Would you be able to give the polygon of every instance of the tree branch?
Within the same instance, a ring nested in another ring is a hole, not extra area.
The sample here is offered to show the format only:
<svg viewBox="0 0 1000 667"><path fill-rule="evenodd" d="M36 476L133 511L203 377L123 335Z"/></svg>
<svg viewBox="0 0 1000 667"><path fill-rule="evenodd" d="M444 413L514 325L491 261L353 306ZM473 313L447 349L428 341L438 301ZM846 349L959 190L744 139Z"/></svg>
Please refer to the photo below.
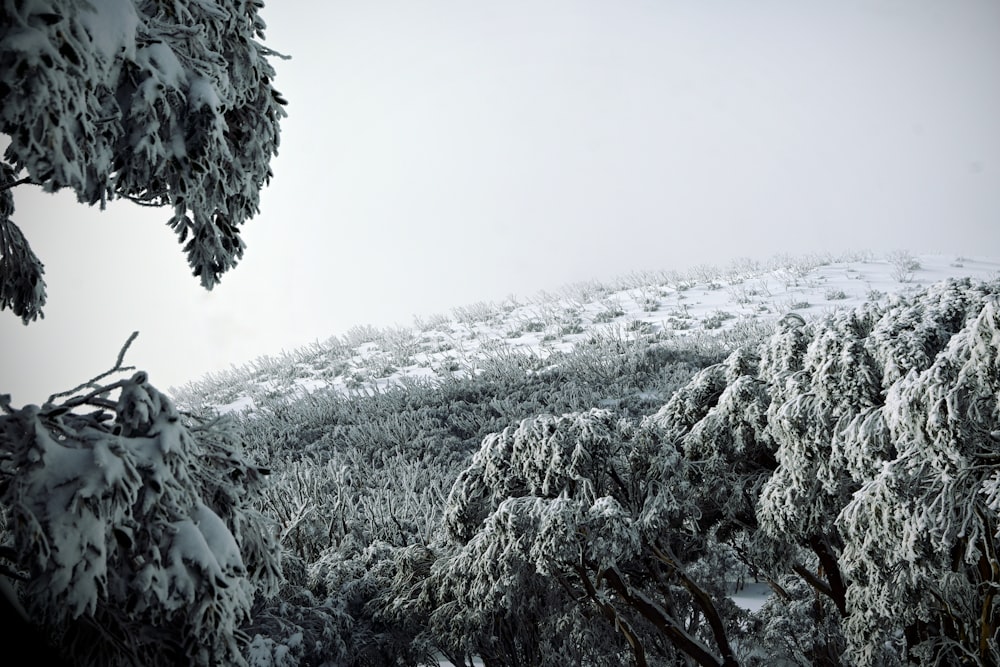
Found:
<svg viewBox="0 0 1000 667"><path fill-rule="evenodd" d="M665 616L661 609L643 596L634 594L630 588L612 567L602 573L612 589L628 604L642 616L654 624L671 642L675 647L704 667L735 667L737 663L731 656L727 656L721 661L708 650L706 646L690 634L673 619Z"/></svg>
<svg viewBox="0 0 1000 667"><path fill-rule="evenodd" d="M724 665L728 666L737 664L734 653L728 639L724 623L710 596L687 575L683 568L678 565L675 560L655 545L650 545L657 559L671 567L703 613L710 626L716 645L722 655Z"/></svg>
<svg viewBox="0 0 1000 667"><path fill-rule="evenodd" d="M0 185L0 193L14 188L15 187L26 184L34 184L38 185L39 183L34 182L30 176L27 176L12 182Z"/></svg>
<svg viewBox="0 0 1000 667"><path fill-rule="evenodd" d="M647 667L647 661L643 645L627 621L621 617L610 603L600 600L594 585L589 578L587 569L582 564L574 567L576 573L584 587L587 597L594 602L605 618L614 624L615 628L623 634L633 651L637 667Z"/></svg>
<svg viewBox="0 0 1000 667"><path fill-rule="evenodd" d="M834 602L842 618L847 618L846 599L846 585L840 573L839 565L826 540L820 536L814 535L808 540L812 549L816 554L825 573L828 584L828 591L824 591Z"/></svg>

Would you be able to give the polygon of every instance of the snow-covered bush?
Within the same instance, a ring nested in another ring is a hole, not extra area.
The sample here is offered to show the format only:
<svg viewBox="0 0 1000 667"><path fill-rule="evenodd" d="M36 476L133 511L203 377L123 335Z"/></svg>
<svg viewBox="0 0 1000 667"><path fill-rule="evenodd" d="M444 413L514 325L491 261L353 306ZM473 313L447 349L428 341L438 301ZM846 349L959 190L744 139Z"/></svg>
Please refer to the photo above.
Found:
<svg viewBox="0 0 1000 667"><path fill-rule="evenodd" d="M292 525L298 507L317 508L287 537L300 540L312 580L287 598L298 602L263 610L255 645L274 662L305 659L321 645L377 660L414 660L434 650L463 665L476 654L487 664L615 664L673 659L679 650L707 665L738 661L748 664L996 664L1000 613L995 599L1000 494L997 449L1000 438L1000 331L999 284L952 281L810 322L789 314L762 343L756 333L737 340L694 338L682 348L618 335L582 342L575 353L539 359L500 357L482 363L482 374L349 399L322 394L294 403L267 403L240 423L255 452L281 458L279 498ZM751 616L733 608L726 586L752 572L776 592L762 611ZM461 471L446 505L437 493ZM442 512L447 534L433 535Z"/></svg>
<svg viewBox="0 0 1000 667"><path fill-rule="evenodd" d="M244 246L238 228L258 211L259 191L271 177L270 158L277 150L284 101L271 85L275 73L267 58L275 54L256 40L263 37L264 23L257 14L263 2L242 0L152 2L145 0L103 0L99 2L2 0L0 12L0 131L9 141L0 168L0 308L10 308L26 323L40 316L45 297L42 267L13 221L12 187L35 183L50 192L69 187L82 203L93 205L120 198L173 209L169 222L182 243L195 276L209 289L242 257Z"/></svg>
<svg viewBox="0 0 1000 667"><path fill-rule="evenodd" d="M997 547L1000 518L997 486L1000 470L1000 300L995 292L978 308L971 289L965 320L928 367L911 369L887 389L884 406L855 418L844 430L844 449L863 452L865 464L881 449L889 454L854 472L861 486L836 520L845 541L842 559L853 584L848 592L849 617L844 626L852 649L860 663L872 664L870 645L885 639L884 628L903 628L911 657L927 664L1000 665L1000 560Z"/></svg>
<svg viewBox="0 0 1000 667"><path fill-rule="evenodd" d="M902 283L909 283L913 278L914 272L920 270L921 266L918 260L908 251L903 249L891 252L888 257L889 261L892 265L892 274L893 278Z"/></svg>
<svg viewBox="0 0 1000 667"><path fill-rule="evenodd" d="M250 667L297 667L303 665L349 665L356 652L356 644L360 642L358 624L352 615L347 595L328 595L314 593L307 584L304 564L293 556L286 556L286 581L278 595L259 604L254 608L252 622L242 629L250 639L246 652L247 661Z"/></svg>
<svg viewBox="0 0 1000 667"><path fill-rule="evenodd" d="M180 414L168 398L154 388L142 372L108 385L86 384L60 403L53 397L44 405L13 408L5 396L0 403L0 492L4 546L9 548L18 580L15 589L31 621L42 627L65 654L79 665L244 664L241 626L247 622L255 596L274 594L280 575L276 530L251 506L266 471L244 460L230 423L223 421L202 422ZM117 401L108 397L118 390Z"/></svg>
<svg viewBox="0 0 1000 667"><path fill-rule="evenodd" d="M324 652L337 664L380 664L380 656L421 656L435 646L460 665L463 656L440 644L438 631L451 622L446 615L431 615L411 598L427 578L434 533L439 525L448 490L485 435L548 409L573 411L609 401L641 415L650 411L710 358L670 345L653 345L645 340L602 339L589 346L586 359L558 352L549 358L553 367L546 370L538 360L499 355L484 362L482 374L349 397L322 391L296 401L262 401L254 413L239 416L240 431L250 458L269 462L273 473L258 502L281 526L287 562L301 560L310 577L292 575L276 601L260 607L246 631L253 640L251 659L262 665L312 660ZM555 660L586 658L589 646L604 651L606 665L619 665L630 651L612 627L569 612L548 617L559 624L536 626L518 620L522 634ZM467 615L468 625L455 625L449 632L473 636L490 630ZM579 605L556 586L550 606L579 610ZM567 636L563 627L579 627Z"/></svg>

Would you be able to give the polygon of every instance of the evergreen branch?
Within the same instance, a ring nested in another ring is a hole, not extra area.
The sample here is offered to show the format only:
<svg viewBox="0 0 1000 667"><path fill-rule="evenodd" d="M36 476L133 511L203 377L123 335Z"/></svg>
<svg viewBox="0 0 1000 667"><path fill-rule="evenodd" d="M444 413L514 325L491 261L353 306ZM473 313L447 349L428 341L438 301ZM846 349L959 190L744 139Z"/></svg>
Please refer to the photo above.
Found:
<svg viewBox="0 0 1000 667"><path fill-rule="evenodd" d="M46 300L43 264L34 253L20 229L9 217L13 212L12 197L0 190L0 311L9 307L25 324L44 316L42 309Z"/></svg>

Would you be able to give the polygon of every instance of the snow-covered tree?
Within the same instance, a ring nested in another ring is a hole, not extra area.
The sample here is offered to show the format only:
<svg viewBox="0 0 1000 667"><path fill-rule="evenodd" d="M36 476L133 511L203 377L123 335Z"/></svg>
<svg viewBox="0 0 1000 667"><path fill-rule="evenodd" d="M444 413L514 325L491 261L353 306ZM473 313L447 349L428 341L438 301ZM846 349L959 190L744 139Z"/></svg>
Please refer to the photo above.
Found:
<svg viewBox="0 0 1000 667"><path fill-rule="evenodd" d="M837 605L851 662L878 666L906 656L923 664L997 664L998 613L992 590L997 586L996 531L990 484L996 473L995 443L998 349L996 283L974 285L968 280L950 280L911 296L895 298L886 308L868 306L778 334L763 346L762 380L770 387L767 429L777 444L777 468L762 488L757 511L763 537L813 551L820 568L811 570L790 560L786 564ZM807 349L786 342L791 335L802 339Z"/></svg>
<svg viewBox="0 0 1000 667"><path fill-rule="evenodd" d="M255 595L273 592L279 579L277 538L273 527L251 505L263 472L243 458L232 424L184 416L138 372L132 378L105 385L89 383L38 406L12 407L9 397L0 397L0 516L3 581L18 580L7 602L50 633L53 641L78 664L242 664L247 637L241 634ZM33 184L49 192L70 189L81 203L102 206L113 198L172 209L169 224L178 235L195 276L210 290L245 250L238 228L258 211L260 189L271 179L270 160L277 150L284 101L271 85L275 73L267 58L278 55L263 46L262 0L191 1L187 0L0 0L0 131L6 148L0 164L0 310L9 308L27 324L41 315L46 296L42 265L15 222L14 188Z"/></svg>
<svg viewBox="0 0 1000 667"><path fill-rule="evenodd" d="M44 404L13 408L8 396L0 397L0 520L5 565L0 574L14 580L17 598L6 603L24 611L76 665L244 664L241 626L247 622L255 595L273 593L281 576L276 530L252 505L264 471L243 458L234 434L225 421L199 422L181 414L140 372L127 379L105 385L90 383Z"/></svg>
<svg viewBox="0 0 1000 667"><path fill-rule="evenodd" d="M8 143L0 168L0 309L9 308L26 323L41 316L46 294L42 264L15 223L12 188L31 183L53 192L68 187L83 204L101 204L120 197L146 205L171 207L169 223L179 237L195 276L210 290L241 257L245 248L238 228L258 211L260 189L271 178L270 159L277 151L284 101L272 86L274 71L267 58L276 54L261 44L265 25L258 14L262 0L221 0L214 2L131 0L40 0L29 2L2 0L0 9L0 130Z"/></svg>
<svg viewBox="0 0 1000 667"><path fill-rule="evenodd" d="M752 347L744 347L736 350L722 363L707 368L695 375L687 385L678 390L664 406L647 420L647 427L654 425L662 430L667 441L675 443L682 450L687 482L697 499L700 527L715 531L715 538L724 540L756 525L755 509L761 486L775 468L775 444L767 428L767 412L769 401L765 383L758 378L759 357Z"/></svg>
<svg viewBox="0 0 1000 667"><path fill-rule="evenodd" d="M737 612L724 593L724 580L708 574L699 564L713 555L698 522L702 514L681 453L652 422L639 425L620 420L604 409L561 416L539 416L486 438L470 464L455 483L445 513L445 523L456 548L434 562L426 587L434 609L430 620L444 630L455 629L449 643L457 648L495 657L506 634L509 650L501 656L509 664L545 664L545 653L536 653L541 639L573 625L581 612L605 621L607 630L615 629L625 641L605 642L604 649L619 647L609 664L622 661L621 650L629 650L639 665L682 654L699 665L736 665L728 633ZM480 646L462 646L468 624L491 629ZM500 620L507 633L496 632Z"/></svg>
<svg viewBox="0 0 1000 667"><path fill-rule="evenodd" d="M863 344L870 323L865 310L854 313L837 314L805 334L811 338L798 370L763 376L773 396L767 409L767 431L776 443L776 470L763 486L760 493L758 517L764 532L776 541L796 544L814 554L823 577L811 574L812 569L798 562L790 564L818 590L832 599L840 613L846 613L845 584L837 559L841 541L833 523L855 487L835 447L835 434L861 410L870 408L881 400L878 374ZM773 358L784 338L801 335L794 330L777 334L768 347Z"/></svg>

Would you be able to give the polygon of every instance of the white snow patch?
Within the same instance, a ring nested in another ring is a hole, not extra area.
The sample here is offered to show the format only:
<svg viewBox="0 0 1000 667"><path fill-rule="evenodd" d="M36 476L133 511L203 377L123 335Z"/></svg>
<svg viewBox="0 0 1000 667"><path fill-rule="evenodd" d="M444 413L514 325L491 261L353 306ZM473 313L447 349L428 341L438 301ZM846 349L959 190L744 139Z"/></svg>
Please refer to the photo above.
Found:
<svg viewBox="0 0 1000 667"><path fill-rule="evenodd" d="M86 3L80 3L80 22L90 37L94 48L106 59L111 62L118 53L130 59L134 57L136 33L139 22L132 0L90 0Z"/></svg>
<svg viewBox="0 0 1000 667"><path fill-rule="evenodd" d="M248 396L243 396L230 403L221 406L217 406L216 409L220 414L238 413L256 410L256 405L252 397Z"/></svg>

